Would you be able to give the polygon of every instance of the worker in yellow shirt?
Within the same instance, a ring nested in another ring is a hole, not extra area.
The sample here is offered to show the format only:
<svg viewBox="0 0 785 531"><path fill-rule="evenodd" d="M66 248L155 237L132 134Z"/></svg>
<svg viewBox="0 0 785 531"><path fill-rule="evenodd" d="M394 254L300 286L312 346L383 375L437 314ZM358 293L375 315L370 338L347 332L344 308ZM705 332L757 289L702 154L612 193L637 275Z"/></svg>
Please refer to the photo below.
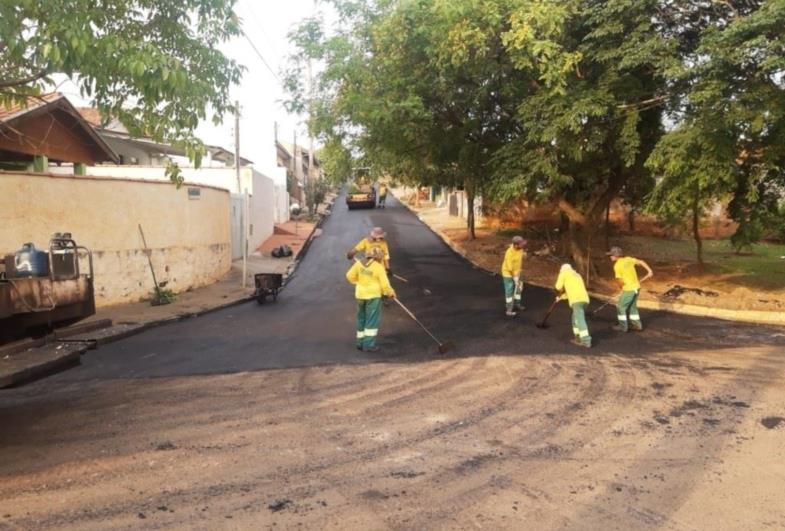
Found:
<svg viewBox="0 0 785 531"><path fill-rule="evenodd" d="M515 236L505 253L501 269L505 296L506 314L509 317L515 317L517 311L526 309L521 304L523 284L521 277L522 263L525 256L524 248L526 241L520 236Z"/></svg>
<svg viewBox="0 0 785 531"><path fill-rule="evenodd" d="M585 310L590 300L583 279L579 273L575 271L570 264L565 264L561 266L559 275L556 282L555 287L558 293L556 300L561 300L566 299L572 310L572 326L574 337L572 341L576 345L589 348L591 347L591 337L589 332L585 315Z"/></svg>
<svg viewBox="0 0 785 531"><path fill-rule="evenodd" d="M356 349L368 352L377 352L379 348L376 343L382 312L382 296L395 298L395 293L389 282L386 272L382 264L384 257L383 253L378 247L367 252L364 261L357 260L347 273L346 277L349 282L355 286L355 297L357 301L356 326Z"/></svg>
<svg viewBox="0 0 785 531"><path fill-rule="evenodd" d="M390 256L388 244L386 240L386 232L380 227L374 227L371 231L368 237L364 238L359 242L347 254L347 259L352 260L360 252L364 253L366 257L369 256L370 251L375 248L381 249L383 254L383 264L389 275L390 271Z"/></svg>
<svg viewBox="0 0 785 531"><path fill-rule="evenodd" d="M388 191L386 183L380 183L378 187L378 195L379 197L378 202L380 208L385 208L386 199Z"/></svg>
<svg viewBox="0 0 785 531"><path fill-rule="evenodd" d="M626 333L628 330L639 331L643 329L641 320L637 305L637 300L639 295L641 283L653 276L653 271L645 261L624 255L621 247L612 247L607 254L613 263L615 277L621 287L621 293L617 306L618 324L613 328ZM635 266L641 266L647 273L643 279L639 280Z"/></svg>

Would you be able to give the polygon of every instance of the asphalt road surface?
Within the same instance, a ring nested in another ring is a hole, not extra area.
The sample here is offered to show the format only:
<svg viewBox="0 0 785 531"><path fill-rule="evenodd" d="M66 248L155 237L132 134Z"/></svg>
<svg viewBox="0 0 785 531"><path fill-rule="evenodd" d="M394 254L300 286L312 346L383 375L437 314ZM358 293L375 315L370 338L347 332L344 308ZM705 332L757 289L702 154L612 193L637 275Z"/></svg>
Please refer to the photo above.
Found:
<svg viewBox="0 0 785 531"><path fill-rule="evenodd" d="M588 322L596 346L589 351L570 345L569 308L558 307L547 331L534 326L554 297L548 290L527 286L524 292L525 311L514 319L505 318L501 279L472 267L394 199L382 210L348 212L341 200L276 304L247 304L151 330L86 354L80 367L0 395L0 529L221 528L444 529L601 528L732 529L785 527L785 330L643 311L644 333L613 333L614 309L610 306ZM354 349L354 289L345 282L346 251L377 224L387 230L394 272L410 282L393 281L399 296L438 336L458 346L445 356L394 304L384 309L378 354Z"/></svg>

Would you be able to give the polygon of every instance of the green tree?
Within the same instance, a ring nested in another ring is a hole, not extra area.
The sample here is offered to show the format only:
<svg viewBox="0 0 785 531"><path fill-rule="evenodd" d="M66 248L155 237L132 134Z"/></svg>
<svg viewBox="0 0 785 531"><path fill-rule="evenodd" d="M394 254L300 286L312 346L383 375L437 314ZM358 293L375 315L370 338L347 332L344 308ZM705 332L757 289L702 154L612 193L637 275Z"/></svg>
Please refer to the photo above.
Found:
<svg viewBox="0 0 785 531"><path fill-rule="evenodd" d="M669 82L680 96L672 100L671 117L678 125L663 141L671 146L684 138L697 148L688 155L698 160L688 163L696 168L723 168L716 176L698 175L688 180L711 184L710 189L727 184L726 169L730 168L731 174L729 214L740 225L731 242L738 250L760 239L778 214L785 188L785 30L785 1L745 1L735 0L696 7L697 3L687 3L689 17L680 19L681 27L690 29L685 34L681 67L673 72ZM683 180L672 181L678 190Z"/></svg>
<svg viewBox="0 0 785 531"><path fill-rule="evenodd" d="M328 190L328 186L326 182L320 179L310 179L306 186L306 203L310 216L312 217L316 215L318 206L324 201Z"/></svg>
<svg viewBox="0 0 785 531"><path fill-rule="evenodd" d="M325 177L332 185L337 186L348 181L352 175L352 169L354 166L354 159L351 153L343 144L339 138L335 137L328 137L324 146L317 152L318 158L324 171Z"/></svg>
<svg viewBox="0 0 785 531"><path fill-rule="evenodd" d="M646 209L668 225L689 225L696 247L696 259L700 268L704 266L702 239L700 235L700 222L707 208L728 195L734 184L734 168L731 162L734 146L733 140L724 129L705 124L702 129L685 125L677 128L664 137L652 154L647 163L660 179L647 199Z"/></svg>
<svg viewBox="0 0 785 531"><path fill-rule="evenodd" d="M357 150L361 159L376 172L410 184L436 184L464 187L470 205L467 226L470 237L474 237L474 199L482 193L489 174L491 155L519 129L515 108L526 88L525 73L516 69L505 52L501 36L515 1L503 0L460 2L430 1L417 2L359 1L338 0L334 3L342 17L342 24L336 34L321 40L320 46L313 46L314 38L322 34L308 21L293 38L304 54L324 61L326 65L317 92L319 118L313 121L318 133L339 138L347 149ZM301 68L289 76L294 108L303 108L306 90L301 84Z"/></svg>
<svg viewBox="0 0 785 531"><path fill-rule="evenodd" d="M239 21L233 11L235 0L122 0L98 3L94 0L19 0L0 2L0 105L23 103L51 88L53 75L62 74L74 80L84 97L92 99L103 115L119 119L133 135L145 135L159 141L169 141L183 146L190 157L198 163L202 153L202 145L193 132L210 109L217 124L225 113L235 110L229 100L229 88L240 80L242 67L219 51L220 44L241 33Z"/></svg>
<svg viewBox="0 0 785 531"><path fill-rule="evenodd" d="M589 272L590 250L610 201L637 180L648 179L645 162L662 134L662 104L666 98L664 72L674 66L676 42L664 34L656 21L660 3L653 0L617 0L602 2L533 0L521 2L503 39L517 67L537 78L530 92L517 108L524 133L513 139L496 154L496 178L492 189L496 197L507 198L525 195L535 202L554 202L569 221L567 240L569 252L582 270Z"/></svg>

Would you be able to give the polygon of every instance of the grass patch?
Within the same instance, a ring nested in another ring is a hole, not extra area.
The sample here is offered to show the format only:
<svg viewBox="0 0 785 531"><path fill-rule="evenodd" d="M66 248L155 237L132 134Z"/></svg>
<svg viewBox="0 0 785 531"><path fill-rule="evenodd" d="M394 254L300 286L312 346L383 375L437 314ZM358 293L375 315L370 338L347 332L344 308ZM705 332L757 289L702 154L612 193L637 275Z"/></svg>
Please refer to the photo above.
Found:
<svg viewBox="0 0 785 531"><path fill-rule="evenodd" d="M764 243L754 245L746 252L736 255L728 240L706 240L704 244L704 258L708 273L724 276L722 282L758 289L772 290L785 289L785 259L779 258L785 255L785 245ZM694 242L687 240L672 240L661 238L638 236L628 236L617 239L627 253L658 263L669 264L693 264L697 261Z"/></svg>

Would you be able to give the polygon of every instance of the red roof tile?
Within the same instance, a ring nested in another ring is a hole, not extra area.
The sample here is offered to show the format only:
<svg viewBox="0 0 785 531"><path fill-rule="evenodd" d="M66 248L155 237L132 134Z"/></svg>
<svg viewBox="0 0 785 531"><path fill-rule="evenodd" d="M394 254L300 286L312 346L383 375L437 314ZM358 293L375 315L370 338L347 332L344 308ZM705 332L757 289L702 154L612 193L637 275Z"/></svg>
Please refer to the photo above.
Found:
<svg viewBox="0 0 785 531"><path fill-rule="evenodd" d="M53 102L65 97L59 93L50 93L34 97L32 96L28 98L26 105L13 105L10 107L0 106L0 122L3 122L11 120L28 112L52 102Z"/></svg>
<svg viewBox="0 0 785 531"><path fill-rule="evenodd" d="M77 110L84 119L92 125L98 127L102 126L102 118L98 109L90 107L78 107Z"/></svg>

